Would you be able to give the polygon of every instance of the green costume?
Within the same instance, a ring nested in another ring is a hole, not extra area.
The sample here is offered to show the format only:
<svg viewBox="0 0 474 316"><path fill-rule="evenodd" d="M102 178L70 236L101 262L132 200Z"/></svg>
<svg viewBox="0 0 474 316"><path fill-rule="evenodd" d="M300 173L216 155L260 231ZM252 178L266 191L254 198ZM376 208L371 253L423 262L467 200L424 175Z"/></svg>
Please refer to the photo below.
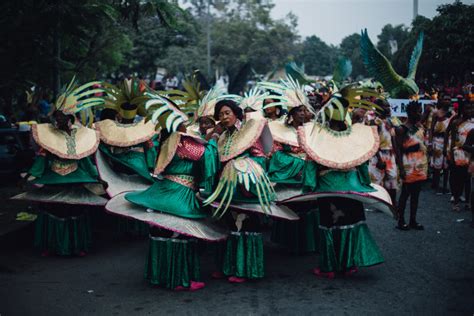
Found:
<svg viewBox="0 0 474 316"><path fill-rule="evenodd" d="M204 219L208 215L201 209L196 196L196 190L201 186L209 190L212 186L217 164L217 145L212 141L206 144L192 136L177 132L172 134L162 145L155 172L160 175L161 180L156 181L148 190L127 193L124 198L134 204L156 211L175 215L177 220L181 217L193 219ZM166 238L158 236L151 236L147 261L145 268L145 277L151 283L171 289L181 286L186 288L190 287L192 281L198 281L200 277L200 267L196 239L182 238ZM174 229L170 226L169 231Z"/></svg>

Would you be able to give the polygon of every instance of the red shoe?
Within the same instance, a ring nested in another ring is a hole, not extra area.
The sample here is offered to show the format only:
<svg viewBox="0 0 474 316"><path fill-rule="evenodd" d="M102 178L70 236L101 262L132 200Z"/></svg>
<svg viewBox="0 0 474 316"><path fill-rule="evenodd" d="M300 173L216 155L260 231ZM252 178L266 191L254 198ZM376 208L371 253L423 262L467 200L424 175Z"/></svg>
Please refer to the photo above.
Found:
<svg viewBox="0 0 474 316"><path fill-rule="evenodd" d="M82 251L80 251L78 255L80 257L84 257L88 254L86 252Z"/></svg>
<svg viewBox="0 0 474 316"><path fill-rule="evenodd" d="M319 277L324 277L330 279L334 279L335 277L335 272L323 272L319 269L321 268L314 268L313 270L313 274Z"/></svg>
<svg viewBox="0 0 474 316"><path fill-rule="evenodd" d="M247 281L248 280L244 278L234 277L236 276L232 276L228 278L228 281L231 283L243 283Z"/></svg>
<svg viewBox="0 0 474 316"><path fill-rule="evenodd" d="M182 286L178 286L174 288L174 291L186 291L189 289Z"/></svg>
<svg viewBox="0 0 474 316"><path fill-rule="evenodd" d="M218 271L214 271L213 273L212 271L211 277L214 279L221 279L225 278L225 276L222 272Z"/></svg>
<svg viewBox="0 0 474 316"><path fill-rule="evenodd" d="M49 251L47 250L46 250L41 253L41 257L49 257L50 255Z"/></svg>
<svg viewBox="0 0 474 316"><path fill-rule="evenodd" d="M356 273L358 272L358 268L356 267L352 267L343 274L347 277L351 276Z"/></svg>
<svg viewBox="0 0 474 316"><path fill-rule="evenodd" d="M190 291L196 291L201 289L205 287L205 283L203 282L191 281L191 284L189 288Z"/></svg>

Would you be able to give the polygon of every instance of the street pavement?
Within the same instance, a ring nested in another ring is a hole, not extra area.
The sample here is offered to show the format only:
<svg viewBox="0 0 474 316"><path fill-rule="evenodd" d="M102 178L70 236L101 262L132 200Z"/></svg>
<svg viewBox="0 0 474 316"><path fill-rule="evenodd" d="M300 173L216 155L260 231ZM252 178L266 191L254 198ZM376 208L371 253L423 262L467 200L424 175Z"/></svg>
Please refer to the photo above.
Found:
<svg viewBox="0 0 474 316"><path fill-rule="evenodd" d="M469 226L471 218L470 212L453 213L450 209L449 196L437 196L426 187L421 195L418 220L425 225L425 231L399 231L394 228L396 222L383 213L367 212L368 224L385 258L385 264L361 269L354 277L331 280L317 278L309 271L319 263L317 255L295 256L268 242L266 246L266 276L263 280L232 285L223 280L212 280L209 275L213 270L212 254L206 251L202 256L202 272L207 288L196 292L175 292L150 286L142 277L147 249L147 239L130 239L107 230L96 231L94 251L84 258L41 257L31 246L32 225L1 237L0 268L0 315L175 315L242 315L308 315L312 314L361 315L429 314L434 315L456 314L474 315L474 229ZM9 203L2 199L0 210Z"/></svg>

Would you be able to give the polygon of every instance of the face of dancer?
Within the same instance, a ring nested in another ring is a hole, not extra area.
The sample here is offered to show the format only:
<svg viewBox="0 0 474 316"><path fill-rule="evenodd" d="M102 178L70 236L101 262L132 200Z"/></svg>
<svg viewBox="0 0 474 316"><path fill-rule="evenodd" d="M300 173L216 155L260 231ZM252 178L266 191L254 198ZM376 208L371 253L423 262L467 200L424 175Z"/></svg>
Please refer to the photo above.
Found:
<svg viewBox="0 0 474 316"><path fill-rule="evenodd" d="M224 127L228 128L232 127L236 124L237 120L237 116L234 113L231 108L227 106L224 106L220 109L219 114L219 120Z"/></svg>
<svg viewBox="0 0 474 316"><path fill-rule="evenodd" d="M272 106L272 107L265 108L264 110L266 117L268 117L272 118L277 117L278 113L277 115L277 107Z"/></svg>
<svg viewBox="0 0 474 316"><path fill-rule="evenodd" d="M214 128L215 126L215 124L213 120L207 117L204 117L199 120L199 127L200 133L204 135L210 129Z"/></svg>
<svg viewBox="0 0 474 316"><path fill-rule="evenodd" d="M300 126L305 122L306 118L306 113L305 108L304 106L300 106L294 110L292 114L293 122L294 120L294 125Z"/></svg>

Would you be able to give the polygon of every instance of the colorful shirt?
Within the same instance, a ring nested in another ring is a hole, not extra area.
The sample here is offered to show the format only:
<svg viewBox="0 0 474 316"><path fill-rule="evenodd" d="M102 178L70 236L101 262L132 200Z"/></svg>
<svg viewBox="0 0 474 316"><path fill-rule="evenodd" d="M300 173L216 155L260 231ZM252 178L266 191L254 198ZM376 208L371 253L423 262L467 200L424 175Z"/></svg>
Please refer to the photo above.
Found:
<svg viewBox="0 0 474 316"><path fill-rule="evenodd" d="M443 152L444 144L444 140L447 128L449 124L450 120L447 116L441 120L436 121L434 126L432 138L432 143L433 149L431 159L431 166L435 169L446 169L448 166L446 157L444 157Z"/></svg>
<svg viewBox="0 0 474 316"><path fill-rule="evenodd" d="M427 178L428 167L427 154L427 150L424 141L424 129L421 127L413 127L409 130L407 126L403 126L406 131L406 138L402 145L402 156L403 166L405 173L404 183L411 183L426 180Z"/></svg>

